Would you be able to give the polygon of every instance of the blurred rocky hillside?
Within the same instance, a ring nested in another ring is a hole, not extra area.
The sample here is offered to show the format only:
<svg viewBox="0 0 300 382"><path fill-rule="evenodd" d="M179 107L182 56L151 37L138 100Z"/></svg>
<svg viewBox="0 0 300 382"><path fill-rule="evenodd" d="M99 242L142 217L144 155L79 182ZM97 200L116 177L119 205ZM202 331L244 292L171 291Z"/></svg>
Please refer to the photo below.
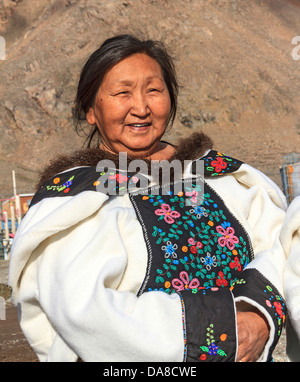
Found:
<svg viewBox="0 0 300 382"><path fill-rule="evenodd" d="M176 60L181 88L178 113L175 125L169 134L169 139L173 141L201 129L212 137L218 150L247 162L263 171L281 186L279 171L283 155L292 152L300 152L300 61L292 60L292 38L300 34L300 0L68 0L0 0L0 35L6 40L6 60L0 61L0 198L13 195L11 169L16 171L17 192L32 192L37 172L47 161L62 152L70 152L82 146L83 139L75 135L72 117L72 105L80 69L87 58L105 39L115 34L130 32L150 38L164 40Z"/></svg>

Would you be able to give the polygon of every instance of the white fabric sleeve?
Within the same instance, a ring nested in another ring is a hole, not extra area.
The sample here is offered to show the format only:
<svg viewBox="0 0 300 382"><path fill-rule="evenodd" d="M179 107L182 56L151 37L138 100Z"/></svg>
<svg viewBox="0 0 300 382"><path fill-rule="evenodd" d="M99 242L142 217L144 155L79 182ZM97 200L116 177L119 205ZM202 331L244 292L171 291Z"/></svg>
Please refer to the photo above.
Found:
<svg viewBox="0 0 300 382"><path fill-rule="evenodd" d="M279 236L285 216L287 207L285 197L277 185L271 180L259 171L244 163L238 172L232 176L228 176L221 179L217 179L209 181L212 187L216 190L226 203L229 208L248 232L254 251L254 260L249 264L247 268L255 268L274 284L281 294L283 294L283 272L285 265L286 258L280 241Z"/></svg>
<svg viewBox="0 0 300 382"><path fill-rule="evenodd" d="M258 309L265 315L270 326L270 336L260 360L265 361L279 339L285 320L285 306L283 286L283 272L286 260L279 236L286 213L286 201L280 189L268 178L263 174L247 165L242 165L240 170L233 176L224 177L220 182L210 181L212 185L226 202L227 206L232 210L249 234L254 249L254 258L244 270L244 284L236 284L233 289L236 302L245 302Z"/></svg>
<svg viewBox="0 0 300 382"><path fill-rule="evenodd" d="M100 206L98 193L82 193L69 200L54 198L40 202L38 206L34 206L19 233L16 241L10 276L15 289L14 303L20 304L21 325L33 347L38 351L40 343L45 342L41 351L41 360L57 360L51 347L58 343L57 351L61 352L63 343L68 350L65 358L78 356L84 361L182 361L184 356L183 324L181 299L178 294L168 295L162 292L154 291L136 297L137 289L145 273L144 262L131 264L127 254L135 252L135 258L144 257L144 244L142 235L137 232L139 223L131 215L132 209L120 208L117 204L113 207L108 203ZM53 210L50 214L43 216L43 210ZM60 205L53 209L53 203Z"/></svg>

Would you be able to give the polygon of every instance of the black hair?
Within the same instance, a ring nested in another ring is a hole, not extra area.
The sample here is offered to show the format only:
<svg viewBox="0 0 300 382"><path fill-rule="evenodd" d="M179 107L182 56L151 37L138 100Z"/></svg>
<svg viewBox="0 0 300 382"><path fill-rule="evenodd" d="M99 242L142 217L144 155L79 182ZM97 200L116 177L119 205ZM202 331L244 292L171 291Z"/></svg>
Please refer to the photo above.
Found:
<svg viewBox="0 0 300 382"><path fill-rule="evenodd" d="M173 58L169 55L164 44L159 41L149 40L142 40L130 34L122 34L108 39L94 52L90 56L82 69L77 89L73 114L76 121L76 129L78 133L81 127L81 121L86 120L86 114L93 105L98 91L105 75L107 71L122 60L134 54L141 53L146 54L157 61L161 68L163 76L169 92L171 103L171 109L167 125L173 124L176 114L177 108L178 86ZM93 139L97 137L97 145L99 144L101 136L96 125L94 129L89 133L86 141L88 149L91 147Z"/></svg>

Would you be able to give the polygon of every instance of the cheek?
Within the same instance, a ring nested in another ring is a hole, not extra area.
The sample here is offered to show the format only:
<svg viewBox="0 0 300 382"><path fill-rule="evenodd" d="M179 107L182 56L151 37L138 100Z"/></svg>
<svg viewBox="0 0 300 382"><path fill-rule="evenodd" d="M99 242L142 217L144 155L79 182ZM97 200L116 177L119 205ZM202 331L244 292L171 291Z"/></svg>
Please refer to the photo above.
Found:
<svg viewBox="0 0 300 382"><path fill-rule="evenodd" d="M157 102L154 108L156 116L160 118L161 119L168 119L171 109L171 103L169 99L164 99Z"/></svg>
<svg viewBox="0 0 300 382"><path fill-rule="evenodd" d="M169 94L168 94L163 97L161 97L155 98L151 100L152 106L151 104L152 111L157 117L166 118L168 118L169 115L171 110L171 100Z"/></svg>
<svg viewBox="0 0 300 382"><path fill-rule="evenodd" d="M126 114L125 110L124 105L123 105L119 103L106 101L102 101L101 107L98 108L97 113L98 120L101 128L108 131L107 132L107 133L111 132L121 122Z"/></svg>

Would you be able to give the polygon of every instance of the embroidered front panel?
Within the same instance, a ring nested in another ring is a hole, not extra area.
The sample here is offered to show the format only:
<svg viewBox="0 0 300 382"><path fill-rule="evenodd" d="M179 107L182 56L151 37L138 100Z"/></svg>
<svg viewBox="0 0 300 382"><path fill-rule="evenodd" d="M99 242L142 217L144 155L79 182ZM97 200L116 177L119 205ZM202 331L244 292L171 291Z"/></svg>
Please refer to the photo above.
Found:
<svg viewBox="0 0 300 382"><path fill-rule="evenodd" d="M211 150L207 155L198 160L204 161L204 175L208 177L213 176L221 176L227 173L231 173L237 171L243 162L237 159L231 157L223 153L213 150ZM192 173L195 174L197 173L197 169L196 162L198 161L194 161L192 165Z"/></svg>
<svg viewBox="0 0 300 382"><path fill-rule="evenodd" d="M212 288L229 288L252 258L252 247L246 231L228 209L222 200L209 185L203 181L199 182L194 179L185 179L182 191L174 193L174 185L170 186L168 192L163 186L148 195L149 189L143 193L129 195L136 210L138 218L142 226L148 249L149 259L146 278L138 294L151 290L159 290L170 293L188 290L193 293Z"/></svg>
<svg viewBox="0 0 300 382"><path fill-rule="evenodd" d="M205 294L201 293L193 294L186 290L180 292L179 294L182 298L183 304L186 352L184 360L190 362L234 362L236 357L237 342L236 333L236 326L234 302L232 293L229 288L213 288L205 290Z"/></svg>
<svg viewBox="0 0 300 382"><path fill-rule="evenodd" d="M56 175L50 179L46 183L42 185L35 195L30 206L34 205L45 198L55 197L74 196L79 193L86 190L101 192L111 196L123 194L135 188L146 188L149 182L148 178L139 173L119 170L114 167L106 168L105 171L98 171L96 167L84 166L66 171ZM191 170L192 174L203 175L196 172L204 170L204 176L213 176L222 175L236 171L240 167L243 162L228 156L212 149L206 156L192 162ZM203 162L205 166L198 166L199 161Z"/></svg>
<svg viewBox="0 0 300 382"><path fill-rule="evenodd" d="M103 193L112 196L123 194L136 187L146 187L149 182L147 178L140 174L133 172L126 172L111 168L107 168L106 171L97 171L96 167L81 167L58 174L53 177L41 187L34 196L30 206L31 207L45 198L57 197L74 196L84 191L94 191Z"/></svg>
<svg viewBox="0 0 300 382"><path fill-rule="evenodd" d="M257 270L253 268L247 268L243 273L242 278L236 280L230 288L236 298L240 300L246 298L257 302L260 306L266 310L272 319L275 328L274 335L274 340L269 351L269 360L271 360L272 353L279 339L285 324L287 310L285 301L283 297L274 285Z"/></svg>

